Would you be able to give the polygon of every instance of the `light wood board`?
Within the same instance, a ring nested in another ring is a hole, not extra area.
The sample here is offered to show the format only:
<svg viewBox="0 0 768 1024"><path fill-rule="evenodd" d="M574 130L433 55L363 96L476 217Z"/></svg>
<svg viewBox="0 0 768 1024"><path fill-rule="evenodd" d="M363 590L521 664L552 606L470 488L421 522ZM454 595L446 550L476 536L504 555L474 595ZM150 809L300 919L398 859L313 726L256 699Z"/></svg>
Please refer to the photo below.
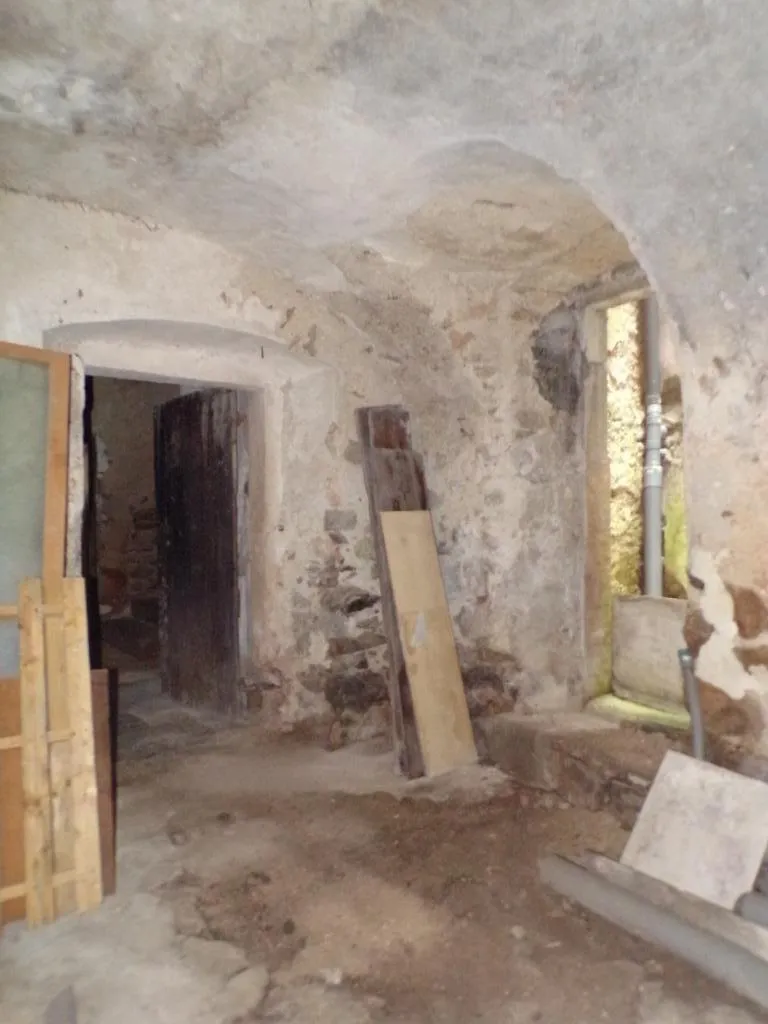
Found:
<svg viewBox="0 0 768 1024"><path fill-rule="evenodd" d="M102 899L101 851L99 829L98 795L96 775L92 689L89 660L85 588L83 578L70 578L62 580L64 605L63 626L65 658L64 663L72 737L70 753L70 785L73 807L73 848L76 877L75 886L77 909L83 911L97 907Z"/></svg>
<svg viewBox="0 0 768 1024"><path fill-rule="evenodd" d="M51 813L49 749L47 736L48 725L41 582L32 578L20 584L20 662L22 765L24 797L24 838L27 897L26 915L30 925L37 925L54 920L53 871L53 843Z"/></svg>
<svg viewBox="0 0 768 1024"><path fill-rule="evenodd" d="M454 639L452 623L442 580L430 512L412 512L381 512L381 524L397 616L398 628L404 654L426 774L432 776L478 761Z"/></svg>

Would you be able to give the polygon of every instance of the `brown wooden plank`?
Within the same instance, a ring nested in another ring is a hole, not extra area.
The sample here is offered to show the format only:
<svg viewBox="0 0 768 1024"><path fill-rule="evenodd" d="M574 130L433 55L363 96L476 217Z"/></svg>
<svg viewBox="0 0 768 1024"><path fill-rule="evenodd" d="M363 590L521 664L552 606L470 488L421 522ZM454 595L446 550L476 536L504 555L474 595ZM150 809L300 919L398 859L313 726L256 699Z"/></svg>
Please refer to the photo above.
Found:
<svg viewBox="0 0 768 1024"><path fill-rule="evenodd" d="M74 854L76 877L75 888L78 911L96 908L102 900L101 849L99 830L98 797L96 774L92 690L88 646L85 584L82 578L63 579L65 676L69 702L69 716L72 733L70 767L70 786L72 795Z"/></svg>
<svg viewBox="0 0 768 1024"><path fill-rule="evenodd" d="M0 751L0 887L25 886L24 839L24 814L21 748ZM21 713L19 679L0 678L0 737L15 737L21 733ZM26 895L21 895L0 904L0 925L23 919L26 915Z"/></svg>
<svg viewBox="0 0 768 1024"><path fill-rule="evenodd" d="M102 884L104 895L115 893L116 887L115 812L115 783L112 736L113 701L112 696L117 679L109 669L91 670L94 739L102 875Z"/></svg>
<svg viewBox="0 0 768 1024"><path fill-rule="evenodd" d="M173 698L197 706L207 706L228 714L240 710L239 611L237 554L236 477L237 399L235 391L209 390L186 395L163 404L156 411L157 501L160 528L160 624L163 686Z"/></svg>
<svg viewBox="0 0 768 1024"><path fill-rule="evenodd" d="M18 616L18 607L15 605L0 605L0 619L16 619Z"/></svg>
<svg viewBox="0 0 768 1024"><path fill-rule="evenodd" d="M409 414L402 407L372 407L358 409L355 414L363 452L363 469L369 505L369 513L380 582L382 615L389 653L389 692L392 715L393 741L398 769L411 779L424 773L423 763L398 628L379 516L380 511L427 509L427 494L421 457L410 450Z"/></svg>
<svg viewBox="0 0 768 1024"><path fill-rule="evenodd" d="M27 921L32 926L52 921L54 917L52 829L46 688L46 675L42 607L42 588L39 580L26 580L21 583L19 593L20 623L20 667L22 762L24 809L25 880L27 887Z"/></svg>
<svg viewBox="0 0 768 1024"><path fill-rule="evenodd" d="M430 512L381 512L382 530L397 613L399 632L407 670L426 773L430 776L477 762L477 755L453 633L452 621L442 580Z"/></svg>

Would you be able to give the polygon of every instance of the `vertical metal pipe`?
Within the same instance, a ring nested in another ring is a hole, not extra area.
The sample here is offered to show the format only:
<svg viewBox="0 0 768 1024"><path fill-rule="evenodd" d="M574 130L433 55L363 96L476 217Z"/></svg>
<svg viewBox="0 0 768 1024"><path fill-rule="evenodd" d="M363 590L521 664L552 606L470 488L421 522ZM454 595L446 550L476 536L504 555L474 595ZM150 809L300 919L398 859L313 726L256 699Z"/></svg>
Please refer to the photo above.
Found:
<svg viewBox="0 0 768 1024"><path fill-rule="evenodd" d="M690 651L686 648L678 651L678 657L683 678L685 699L691 720L692 742L692 752L694 757L701 760L706 760L706 737L698 683L694 669L694 658Z"/></svg>
<svg viewBox="0 0 768 1024"><path fill-rule="evenodd" d="M646 385L645 389L646 417L643 502L644 520L644 591L647 596L663 596L663 514L662 497L663 491L662 440L661 372L659 317L658 305L655 296L648 296L641 305L641 315L643 319L643 331Z"/></svg>

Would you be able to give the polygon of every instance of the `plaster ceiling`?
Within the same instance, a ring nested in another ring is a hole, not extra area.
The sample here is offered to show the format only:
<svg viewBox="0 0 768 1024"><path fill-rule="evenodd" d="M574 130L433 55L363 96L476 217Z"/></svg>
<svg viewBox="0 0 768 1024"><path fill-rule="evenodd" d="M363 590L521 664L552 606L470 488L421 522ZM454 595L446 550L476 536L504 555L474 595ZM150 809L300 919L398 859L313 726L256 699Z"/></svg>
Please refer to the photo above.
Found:
<svg viewBox="0 0 768 1024"><path fill-rule="evenodd" d="M582 190L556 176L575 172L612 206L590 131L599 134L601 105L615 108L632 86L618 73L623 64L639 75L632 47L647 53L648 42L678 49L677 75L695 59L685 2L662 33L635 3L611 13L594 0L582 4L524 0L467 5L454 0L151 0L6 0L0 13L0 183L15 190L75 201L200 233L319 284L329 272L328 251L351 244L371 244L393 260L464 270L535 273L554 250L576 252L580 280L631 258L627 245Z"/></svg>

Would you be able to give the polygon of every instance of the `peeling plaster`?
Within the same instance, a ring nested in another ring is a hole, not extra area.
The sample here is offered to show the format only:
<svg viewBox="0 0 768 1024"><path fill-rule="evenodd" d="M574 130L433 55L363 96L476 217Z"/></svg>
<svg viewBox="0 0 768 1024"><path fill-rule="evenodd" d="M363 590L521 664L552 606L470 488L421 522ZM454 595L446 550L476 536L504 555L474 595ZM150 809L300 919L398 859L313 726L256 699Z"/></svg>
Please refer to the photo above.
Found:
<svg viewBox="0 0 768 1024"><path fill-rule="evenodd" d="M727 556L727 552L723 551L716 555L699 548L692 550L690 558L691 573L704 584L699 600L701 612L714 631L699 651L696 664L697 676L726 693L732 700L739 700L752 691L768 702L768 670L759 665L750 673L742 666L734 651L734 646L739 643L738 630L734 617L734 602L721 577L719 566Z"/></svg>

